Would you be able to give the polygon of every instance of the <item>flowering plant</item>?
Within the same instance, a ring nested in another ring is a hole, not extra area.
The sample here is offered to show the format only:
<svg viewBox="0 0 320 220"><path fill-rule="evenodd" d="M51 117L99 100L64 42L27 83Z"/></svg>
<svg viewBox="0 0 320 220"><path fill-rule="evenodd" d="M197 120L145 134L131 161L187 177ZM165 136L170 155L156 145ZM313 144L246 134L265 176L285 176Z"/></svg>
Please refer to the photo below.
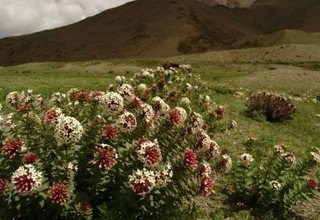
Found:
<svg viewBox="0 0 320 220"><path fill-rule="evenodd" d="M313 172L316 167L319 163L320 153L319 149L310 153L304 158L297 158L294 153L286 151L287 147L283 144L274 145L271 155L267 154L262 158L253 149L259 147L258 141L257 144L251 144L247 149L251 154L247 153L240 155L238 166L233 170L234 184L235 189L234 196L239 200L250 206L265 212L271 211L277 215L286 218L294 206L313 196L318 189L318 181L320 176Z"/></svg>
<svg viewBox="0 0 320 220"><path fill-rule="evenodd" d="M89 219L98 215L96 210L102 203L114 210L117 216L123 218L141 218L145 216L170 216L173 210L182 211L183 204L196 195L210 196L214 186L215 177L222 168L228 171L233 163L228 155L219 156L220 152L219 146L210 136L214 130L211 126L225 114L225 107L215 107L209 97L202 93L204 84L199 83L192 74L186 75L174 69L166 70L159 68L155 70L145 69L129 80L119 76L107 91L83 91L76 89L71 89L65 94L56 91L49 99L44 99L39 95L35 95L31 92L10 92L5 100L11 112L0 118L0 133L2 152L0 156L0 183L1 203L7 218L49 218L53 215L68 218L84 218ZM218 158L222 163L213 163ZM212 117L214 111L216 116Z"/></svg>

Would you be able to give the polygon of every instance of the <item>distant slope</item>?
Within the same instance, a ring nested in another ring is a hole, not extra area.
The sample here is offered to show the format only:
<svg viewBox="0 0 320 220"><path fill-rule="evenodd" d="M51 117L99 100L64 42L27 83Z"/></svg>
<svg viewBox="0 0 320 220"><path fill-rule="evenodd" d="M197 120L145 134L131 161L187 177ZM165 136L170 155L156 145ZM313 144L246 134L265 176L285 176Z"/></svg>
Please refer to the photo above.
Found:
<svg viewBox="0 0 320 220"><path fill-rule="evenodd" d="M211 6L192 0L139 0L119 7L105 11L97 15L68 26L23 36L0 39L0 65L12 65L31 62L52 61L79 61L120 57L159 57L192 53L198 53L207 51L264 45L267 41L271 44L283 43L283 40L279 34L272 38L273 33L288 29L296 29L309 32L315 32L320 31L319 14L320 0L259 0L249 8L244 9L236 8L232 9L224 6Z"/></svg>

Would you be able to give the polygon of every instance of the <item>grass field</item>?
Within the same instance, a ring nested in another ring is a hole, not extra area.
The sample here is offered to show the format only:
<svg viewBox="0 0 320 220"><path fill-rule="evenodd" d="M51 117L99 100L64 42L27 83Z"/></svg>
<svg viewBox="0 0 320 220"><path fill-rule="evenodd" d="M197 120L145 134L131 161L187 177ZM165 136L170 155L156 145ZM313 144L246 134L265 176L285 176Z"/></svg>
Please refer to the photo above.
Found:
<svg viewBox="0 0 320 220"><path fill-rule="evenodd" d="M245 151L240 145L249 137L255 137L266 148L258 150L265 151L271 150L274 144L283 143L289 146L291 151L302 155L307 148L320 146L320 141L318 137L320 132L320 118L316 116L320 111L320 106L316 99L320 92L320 71L315 62L310 63L298 62L266 62L262 63L250 62L229 62L213 63L209 61L192 57L185 61L193 64L193 72L200 75L202 79L213 85L208 93L215 102L226 107L228 120L236 120L238 128L228 134L228 138L224 135L216 134L215 139L220 145L229 148L233 154ZM80 63L49 63L31 64L9 67L0 67L0 97L2 102L9 91L32 89L36 92L47 96L56 91L66 92L72 87L88 90L92 89L105 90L117 75L131 76L142 68L155 67L164 61L142 60L115 60L106 62L100 61ZM293 103L298 108L291 121L284 123L271 123L264 120L256 120L249 118L245 115L246 105L246 97L236 97L233 92L237 91L246 95L263 90L282 93L293 98ZM307 217L316 219L320 214L316 212L320 207L320 201L314 200L307 208ZM306 214L301 210L301 215Z"/></svg>

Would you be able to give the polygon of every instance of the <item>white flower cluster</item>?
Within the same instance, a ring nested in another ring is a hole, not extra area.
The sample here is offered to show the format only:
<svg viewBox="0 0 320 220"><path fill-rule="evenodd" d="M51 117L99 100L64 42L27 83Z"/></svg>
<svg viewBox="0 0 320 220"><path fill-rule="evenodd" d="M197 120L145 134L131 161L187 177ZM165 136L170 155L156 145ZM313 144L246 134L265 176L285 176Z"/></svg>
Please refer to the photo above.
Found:
<svg viewBox="0 0 320 220"><path fill-rule="evenodd" d="M137 88L138 91L141 92L145 91L147 88L148 87L144 84L139 84Z"/></svg>
<svg viewBox="0 0 320 220"><path fill-rule="evenodd" d="M121 131L126 132L130 132L134 130L137 126L137 122L136 118L134 114L127 111L126 111L120 115L118 119L117 123L120 127Z"/></svg>
<svg viewBox="0 0 320 220"><path fill-rule="evenodd" d="M295 155L294 154L290 152L286 152L286 153L281 154L284 159L285 159L287 163L291 163L289 164L295 163L296 159Z"/></svg>
<svg viewBox="0 0 320 220"><path fill-rule="evenodd" d="M139 149L137 150L138 156L141 162L148 166L154 166L158 165L161 160L162 154L161 156L161 151L157 140L156 138L153 142L149 140L146 141L141 144Z"/></svg>
<svg viewBox="0 0 320 220"><path fill-rule="evenodd" d="M213 140L209 137L209 136L203 129L199 129L198 136L199 142L202 149L208 151L211 155L213 157L219 154L220 154L220 148L218 144Z"/></svg>
<svg viewBox="0 0 320 220"><path fill-rule="evenodd" d="M240 161L241 165L245 167L249 167L254 160L252 156L253 155L247 154L249 153L245 153L240 156Z"/></svg>
<svg viewBox="0 0 320 220"><path fill-rule="evenodd" d="M192 116L191 117L191 130L193 133L198 132L201 128L202 130L204 123L204 119L203 121L202 115L198 114L200 113L193 112Z"/></svg>
<svg viewBox="0 0 320 220"><path fill-rule="evenodd" d="M277 144L279 145L275 145L274 148L274 152L276 153L280 153L280 154L284 153L285 144L284 146L284 144Z"/></svg>
<svg viewBox="0 0 320 220"><path fill-rule="evenodd" d="M310 153L312 156L314 161L318 163L320 163L320 149L316 148L317 152L310 152Z"/></svg>
<svg viewBox="0 0 320 220"><path fill-rule="evenodd" d="M171 182L171 179L173 175L172 167L171 164L166 164L165 168L157 172L156 173L156 185L160 187L166 186L167 184Z"/></svg>
<svg viewBox="0 0 320 220"><path fill-rule="evenodd" d="M232 167L232 160L230 156L226 155L222 155L222 166L225 170L226 171L228 172Z"/></svg>
<svg viewBox="0 0 320 220"><path fill-rule="evenodd" d="M188 116L186 110L184 108L180 107L175 107L176 111L177 109L178 111L182 117L182 122L181 123L185 122L185 120L186 120Z"/></svg>
<svg viewBox="0 0 320 220"><path fill-rule="evenodd" d="M43 179L42 172L36 170L33 165L29 164L21 166L13 173L13 174L11 179L14 186L17 191L21 193L33 191L38 189L41 185L43 181Z"/></svg>
<svg viewBox="0 0 320 220"><path fill-rule="evenodd" d="M20 92L14 91L9 93L6 97L6 102L9 106L13 108L17 108L22 106L31 105L36 108L41 108L43 103L43 99L40 95L36 95L32 94L33 92L33 90L28 90L27 92L23 91L19 93Z"/></svg>
<svg viewBox="0 0 320 220"><path fill-rule="evenodd" d="M170 110L170 106L167 104L166 104L164 100L157 96L158 97L154 97L152 100L153 105L155 109L159 112L161 113L159 114L164 114L168 112Z"/></svg>
<svg viewBox="0 0 320 220"><path fill-rule="evenodd" d="M141 106L144 120L146 124L151 125L153 125L154 120L156 115L154 110L153 110L152 106L148 105L150 104L143 103Z"/></svg>
<svg viewBox="0 0 320 220"><path fill-rule="evenodd" d="M212 173L212 169L209 163L205 161L201 164L200 169L200 171L202 176L210 176Z"/></svg>
<svg viewBox="0 0 320 220"><path fill-rule="evenodd" d="M119 85L123 84L125 80L125 77L123 76L116 76L115 79L115 83Z"/></svg>
<svg viewBox="0 0 320 220"><path fill-rule="evenodd" d="M66 94L62 93L58 91L59 92L56 92L51 95L50 102L54 104L58 104L62 102L64 102L62 101L66 98Z"/></svg>
<svg viewBox="0 0 320 220"><path fill-rule="evenodd" d="M68 171L72 171L76 172L78 170L78 166L73 164L74 163L69 162L67 165L67 169Z"/></svg>
<svg viewBox="0 0 320 220"><path fill-rule="evenodd" d="M5 98L7 104L10 106L14 106L18 103L19 99L19 93L17 91L14 91L10 92L8 95L7 93L6 100Z"/></svg>
<svg viewBox="0 0 320 220"><path fill-rule="evenodd" d="M135 98L134 90L132 86L129 84L122 84L118 89L119 94L123 97L126 102L131 103Z"/></svg>
<svg viewBox="0 0 320 220"><path fill-rule="evenodd" d="M185 97L184 97L180 99L179 104L184 107L185 107L189 106L191 102L189 98Z"/></svg>
<svg viewBox="0 0 320 220"><path fill-rule="evenodd" d="M278 181L272 180L274 181L270 181L269 184L272 189L277 191L281 190L282 186L281 183L278 182Z"/></svg>
<svg viewBox="0 0 320 220"><path fill-rule="evenodd" d="M10 129L8 130L15 128L16 126L16 124L14 124L13 119L13 113L11 113L3 117L0 116L0 130L1 130Z"/></svg>
<svg viewBox="0 0 320 220"><path fill-rule="evenodd" d="M146 168L143 168L143 170L138 169L134 174L129 176L129 182L131 183L131 187L135 193L136 192L139 195L144 195L149 192L154 188L156 181L156 177L155 172L151 170L147 170Z"/></svg>
<svg viewBox="0 0 320 220"><path fill-rule="evenodd" d="M117 113L118 112L122 110L124 105L122 96L120 94L113 92L108 92L100 97L100 99L99 103L109 112Z"/></svg>
<svg viewBox="0 0 320 220"><path fill-rule="evenodd" d="M64 116L66 117L60 117L58 122L55 128L55 137L58 142L62 144L70 144L76 142L80 140L84 131L83 127L80 122L76 119L72 117L68 116Z"/></svg>

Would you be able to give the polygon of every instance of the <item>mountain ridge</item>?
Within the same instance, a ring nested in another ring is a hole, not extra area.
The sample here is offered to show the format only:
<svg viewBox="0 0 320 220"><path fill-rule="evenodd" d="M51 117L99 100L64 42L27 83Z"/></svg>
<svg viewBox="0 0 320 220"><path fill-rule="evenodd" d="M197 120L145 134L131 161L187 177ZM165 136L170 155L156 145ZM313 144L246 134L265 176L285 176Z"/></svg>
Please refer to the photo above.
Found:
<svg viewBox="0 0 320 220"><path fill-rule="evenodd" d="M137 57L161 57L175 55L245 47L250 47L262 45L265 38L282 30L291 29L308 32L320 32L320 25L313 21L320 17L317 13L320 8L320 2L316 0L307 0L302 2L298 0L259 0L247 8L231 8L221 5L211 6L192 0L137 0L113 9L107 10L99 14L70 25L54 29L17 37L5 38L0 40L0 64L5 66L31 62L54 61L80 61L100 59Z"/></svg>

